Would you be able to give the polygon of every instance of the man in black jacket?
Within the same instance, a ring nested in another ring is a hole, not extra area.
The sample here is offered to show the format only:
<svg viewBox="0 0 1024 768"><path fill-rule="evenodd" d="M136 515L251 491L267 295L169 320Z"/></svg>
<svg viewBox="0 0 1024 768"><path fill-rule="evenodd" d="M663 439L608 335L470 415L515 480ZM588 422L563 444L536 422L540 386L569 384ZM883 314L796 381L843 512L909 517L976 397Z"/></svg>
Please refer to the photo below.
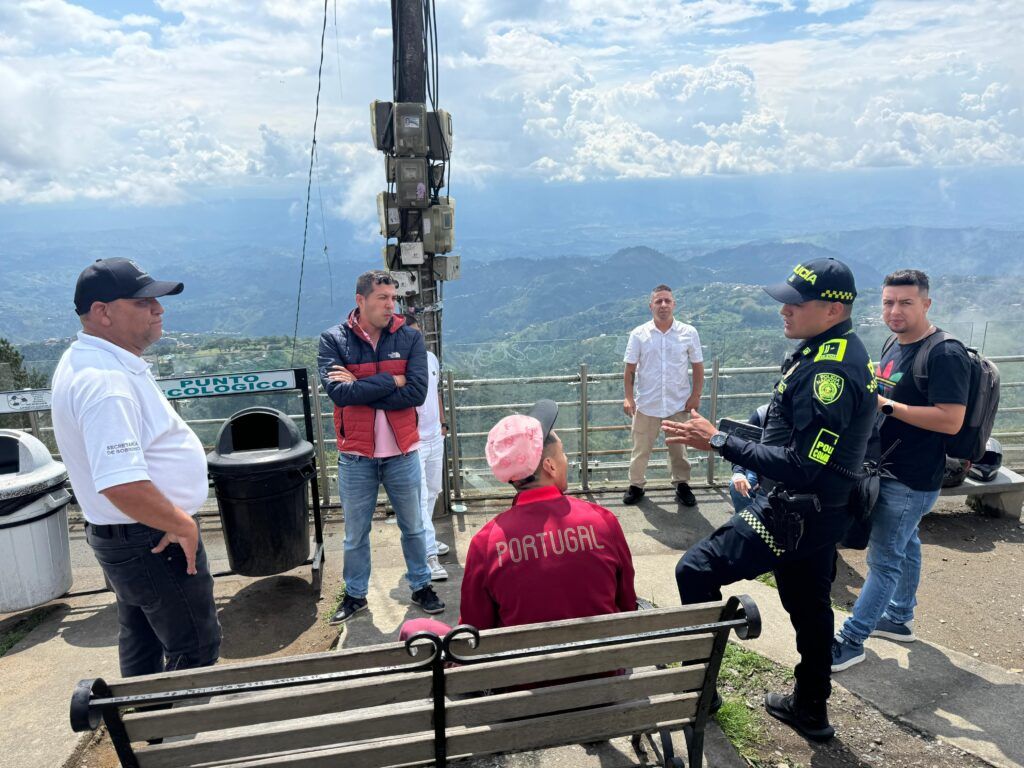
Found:
<svg viewBox="0 0 1024 768"><path fill-rule="evenodd" d="M694 411L687 423L664 422L669 441L679 441L699 450L715 449L727 460L756 471L763 481L751 505L687 552L676 567L677 588L684 605L722 598L720 586L773 570L783 606L790 615L801 659L795 669L796 686L792 695L767 694L766 710L811 740L827 741L835 734L827 716L826 702L831 692L831 645L834 622L829 595L835 571L836 544L849 527L848 499L864 457L875 414L877 385L864 346L853 330L851 316L856 289L849 267L834 259L820 259L796 267L785 283L764 289L780 303L786 338L803 340L784 363L769 406L761 443L725 434Z"/></svg>

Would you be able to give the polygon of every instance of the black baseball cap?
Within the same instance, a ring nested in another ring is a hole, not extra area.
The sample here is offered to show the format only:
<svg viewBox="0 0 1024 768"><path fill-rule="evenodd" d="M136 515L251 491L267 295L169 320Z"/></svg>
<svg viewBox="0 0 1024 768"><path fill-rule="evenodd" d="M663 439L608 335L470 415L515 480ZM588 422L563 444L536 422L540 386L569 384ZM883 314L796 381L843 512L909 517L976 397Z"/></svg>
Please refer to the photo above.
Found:
<svg viewBox="0 0 1024 768"><path fill-rule="evenodd" d="M543 439L546 440L554 425L558 414L558 406L555 401L548 399L541 399L536 402L528 414L531 417L540 422L542 430Z"/></svg>
<svg viewBox="0 0 1024 768"><path fill-rule="evenodd" d="M852 304L857 294L853 273L847 265L835 258L822 258L810 261L805 264L797 264L790 275L784 283L764 287L765 291L774 299L785 304L799 304L814 300L829 301Z"/></svg>
<svg viewBox="0 0 1024 768"><path fill-rule="evenodd" d="M100 259L81 272L76 285L74 300L77 314L81 315L89 312L94 301L107 302L129 298L153 298L181 293L184 287L182 282L162 281L155 280L134 261L126 258L115 257L104 259Z"/></svg>

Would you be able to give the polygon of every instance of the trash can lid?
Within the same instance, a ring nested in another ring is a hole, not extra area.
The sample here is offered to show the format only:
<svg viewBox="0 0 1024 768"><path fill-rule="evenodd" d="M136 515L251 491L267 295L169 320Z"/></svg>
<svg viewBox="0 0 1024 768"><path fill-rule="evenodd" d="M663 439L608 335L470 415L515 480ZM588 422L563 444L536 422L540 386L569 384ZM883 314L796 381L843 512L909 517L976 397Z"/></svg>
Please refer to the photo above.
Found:
<svg viewBox="0 0 1024 768"><path fill-rule="evenodd" d="M294 421L282 411L268 407L256 406L238 411L227 419L219 431L215 445L214 452L221 455L226 455L234 452L273 449L277 450L290 448L301 443L303 439Z"/></svg>
<svg viewBox="0 0 1024 768"><path fill-rule="evenodd" d="M32 435L18 430L0 429L0 500L10 499L41 492L67 481L67 472L63 464L54 460L46 446Z"/></svg>
<svg viewBox="0 0 1024 768"><path fill-rule="evenodd" d="M302 437L294 420L280 410L261 406L242 409L227 419L220 429L214 448L207 456L208 465L211 470L229 473L241 473L256 470L282 469L308 464L313 453L313 446Z"/></svg>
<svg viewBox="0 0 1024 768"><path fill-rule="evenodd" d="M240 474L275 469L285 469L308 465L313 458L314 449L312 444L304 440L297 445L282 449L259 449L236 451L225 454L219 453L216 448L207 454L208 467L213 473Z"/></svg>

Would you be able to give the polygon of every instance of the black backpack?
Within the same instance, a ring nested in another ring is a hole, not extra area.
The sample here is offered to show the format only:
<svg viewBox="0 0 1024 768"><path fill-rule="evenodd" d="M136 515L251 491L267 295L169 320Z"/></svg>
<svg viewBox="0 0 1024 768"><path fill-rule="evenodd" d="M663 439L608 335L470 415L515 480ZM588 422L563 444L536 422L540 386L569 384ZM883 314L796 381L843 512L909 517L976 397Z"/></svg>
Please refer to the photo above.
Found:
<svg viewBox="0 0 1024 768"><path fill-rule="evenodd" d="M953 335L939 329L926 338L917 352L912 367L912 373L916 387L927 399L928 385L927 365L932 348L945 341L953 341L963 347L970 363L970 381L967 406L963 424L958 434L946 436L946 454L954 458L978 461L985 455L987 441L991 435L1000 397L1000 375L997 367L975 349L967 346ZM896 336L892 334L882 347L882 358L896 341Z"/></svg>

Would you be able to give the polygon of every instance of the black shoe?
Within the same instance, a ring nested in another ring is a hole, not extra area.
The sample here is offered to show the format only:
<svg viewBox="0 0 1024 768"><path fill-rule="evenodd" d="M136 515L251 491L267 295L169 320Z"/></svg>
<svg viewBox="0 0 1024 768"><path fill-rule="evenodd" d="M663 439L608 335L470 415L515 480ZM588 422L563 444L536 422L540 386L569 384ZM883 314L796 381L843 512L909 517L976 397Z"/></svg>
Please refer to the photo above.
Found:
<svg viewBox="0 0 1024 768"><path fill-rule="evenodd" d="M346 594L343 599L338 609L331 618L329 624L336 625L343 623L357 613L366 610L368 606L366 598L354 598Z"/></svg>
<svg viewBox="0 0 1024 768"><path fill-rule="evenodd" d="M632 505L637 503L645 494L644 488L638 486L630 485L623 497L623 503L627 505Z"/></svg>
<svg viewBox="0 0 1024 768"><path fill-rule="evenodd" d="M777 719L793 728L807 739L820 742L829 741L834 735L834 729L829 722L824 703L814 707L812 712L811 708L801 707L796 704L792 694L785 696L775 693L768 693L765 697L764 704L768 713Z"/></svg>
<svg viewBox="0 0 1024 768"><path fill-rule="evenodd" d="M426 613L433 614L442 613L445 609L445 604L436 594L431 586L428 585L412 593L412 602L420 606Z"/></svg>
<svg viewBox="0 0 1024 768"><path fill-rule="evenodd" d="M676 501L688 507L694 507L697 503L695 496L687 483L681 482L676 486L675 497Z"/></svg>

